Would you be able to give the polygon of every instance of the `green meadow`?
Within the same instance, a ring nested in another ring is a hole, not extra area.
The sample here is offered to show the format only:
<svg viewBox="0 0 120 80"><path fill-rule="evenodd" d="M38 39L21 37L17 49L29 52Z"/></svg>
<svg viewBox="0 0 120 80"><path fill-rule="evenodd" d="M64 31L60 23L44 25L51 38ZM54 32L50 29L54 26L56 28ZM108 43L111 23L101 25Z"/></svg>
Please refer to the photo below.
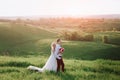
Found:
<svg viewBox="0 0 120 80"><path fill-rule="evenodd" d="M51 42L58 38L58 34L47 30L42 29L38 27L17 23L1 22L0 25L0 80L119 80L120 78L120 33L119 31L115 31L97 32L92 33L94 36L94 41L77 41L63 40L62 46L66 49L63 55L64 59L65 67L65 72L63 73L59 73L51 72L47 71L43 73L33 72L35 71L30 71L26 69L29 65L34 65L39 67L43 67L50 55L50 46ZM107 35L110 42L111 43L103 43L102 40L102 36L105 36L103 35Z"/></svg>

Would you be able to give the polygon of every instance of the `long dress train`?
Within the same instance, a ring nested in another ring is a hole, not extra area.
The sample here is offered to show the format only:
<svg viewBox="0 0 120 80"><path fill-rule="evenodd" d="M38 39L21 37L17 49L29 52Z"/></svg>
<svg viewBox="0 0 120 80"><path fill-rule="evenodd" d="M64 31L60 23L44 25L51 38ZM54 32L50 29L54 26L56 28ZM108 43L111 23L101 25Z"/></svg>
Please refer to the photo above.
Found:
<svg viewBox="0 0 120 80"><path fill-rule="evenodd" d="M52 51L51 54L43 68L41 68L33 66L30 66L26 69L33 70L40 72L44 72L46 70L51 71L55 71L56 73L57 69L57 62L55 56L55 55Z"/></svg>

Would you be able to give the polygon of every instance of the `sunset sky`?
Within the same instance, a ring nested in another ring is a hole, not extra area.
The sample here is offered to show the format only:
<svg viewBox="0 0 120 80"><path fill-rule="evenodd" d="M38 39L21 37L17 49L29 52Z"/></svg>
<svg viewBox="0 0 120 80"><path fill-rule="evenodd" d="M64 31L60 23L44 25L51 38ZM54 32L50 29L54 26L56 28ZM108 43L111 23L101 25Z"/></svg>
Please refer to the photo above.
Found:
<svg viewBox="0 0 120 80"><path fill-rule="evenodd" d="M88 15L92 15L96 14L94 15L105 14L120 14L120 0L0 0L0 16L43 16L41 15L46 16L46 15L53 16L75 16Z"/></svg>

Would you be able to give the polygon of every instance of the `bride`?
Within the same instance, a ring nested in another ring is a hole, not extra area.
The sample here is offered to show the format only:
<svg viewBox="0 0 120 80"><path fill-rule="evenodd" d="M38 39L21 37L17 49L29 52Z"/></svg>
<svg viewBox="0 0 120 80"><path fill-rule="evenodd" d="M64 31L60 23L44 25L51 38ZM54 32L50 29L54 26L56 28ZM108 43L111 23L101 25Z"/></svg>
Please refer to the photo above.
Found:
<svg viewBox="0 0 120 80"><path fill-rule="evenodd" d="M30 66L26 69L33 70L40 72L44 72L46 70L51 71L55 71L56 73L57 69L57 63L55 55L56 56L55 54L54 54L56 46L56 44L57 40L56 42L52 42L51 47L51 54L46 63L43 67L44 68L39 68L34 66Z"/></svg>

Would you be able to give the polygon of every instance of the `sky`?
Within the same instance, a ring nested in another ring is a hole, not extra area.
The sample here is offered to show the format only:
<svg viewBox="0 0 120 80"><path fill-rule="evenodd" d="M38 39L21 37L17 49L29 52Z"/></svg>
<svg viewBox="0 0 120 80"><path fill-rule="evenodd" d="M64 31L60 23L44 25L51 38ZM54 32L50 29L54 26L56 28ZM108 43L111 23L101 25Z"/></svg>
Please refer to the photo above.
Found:
<svg viewBox="0 0 120 80"><path fill-rule="evenodd" d="M110 14L120 14L120 0L0 0L0 16L74 16L89 15L93 15Z"/></svg>

